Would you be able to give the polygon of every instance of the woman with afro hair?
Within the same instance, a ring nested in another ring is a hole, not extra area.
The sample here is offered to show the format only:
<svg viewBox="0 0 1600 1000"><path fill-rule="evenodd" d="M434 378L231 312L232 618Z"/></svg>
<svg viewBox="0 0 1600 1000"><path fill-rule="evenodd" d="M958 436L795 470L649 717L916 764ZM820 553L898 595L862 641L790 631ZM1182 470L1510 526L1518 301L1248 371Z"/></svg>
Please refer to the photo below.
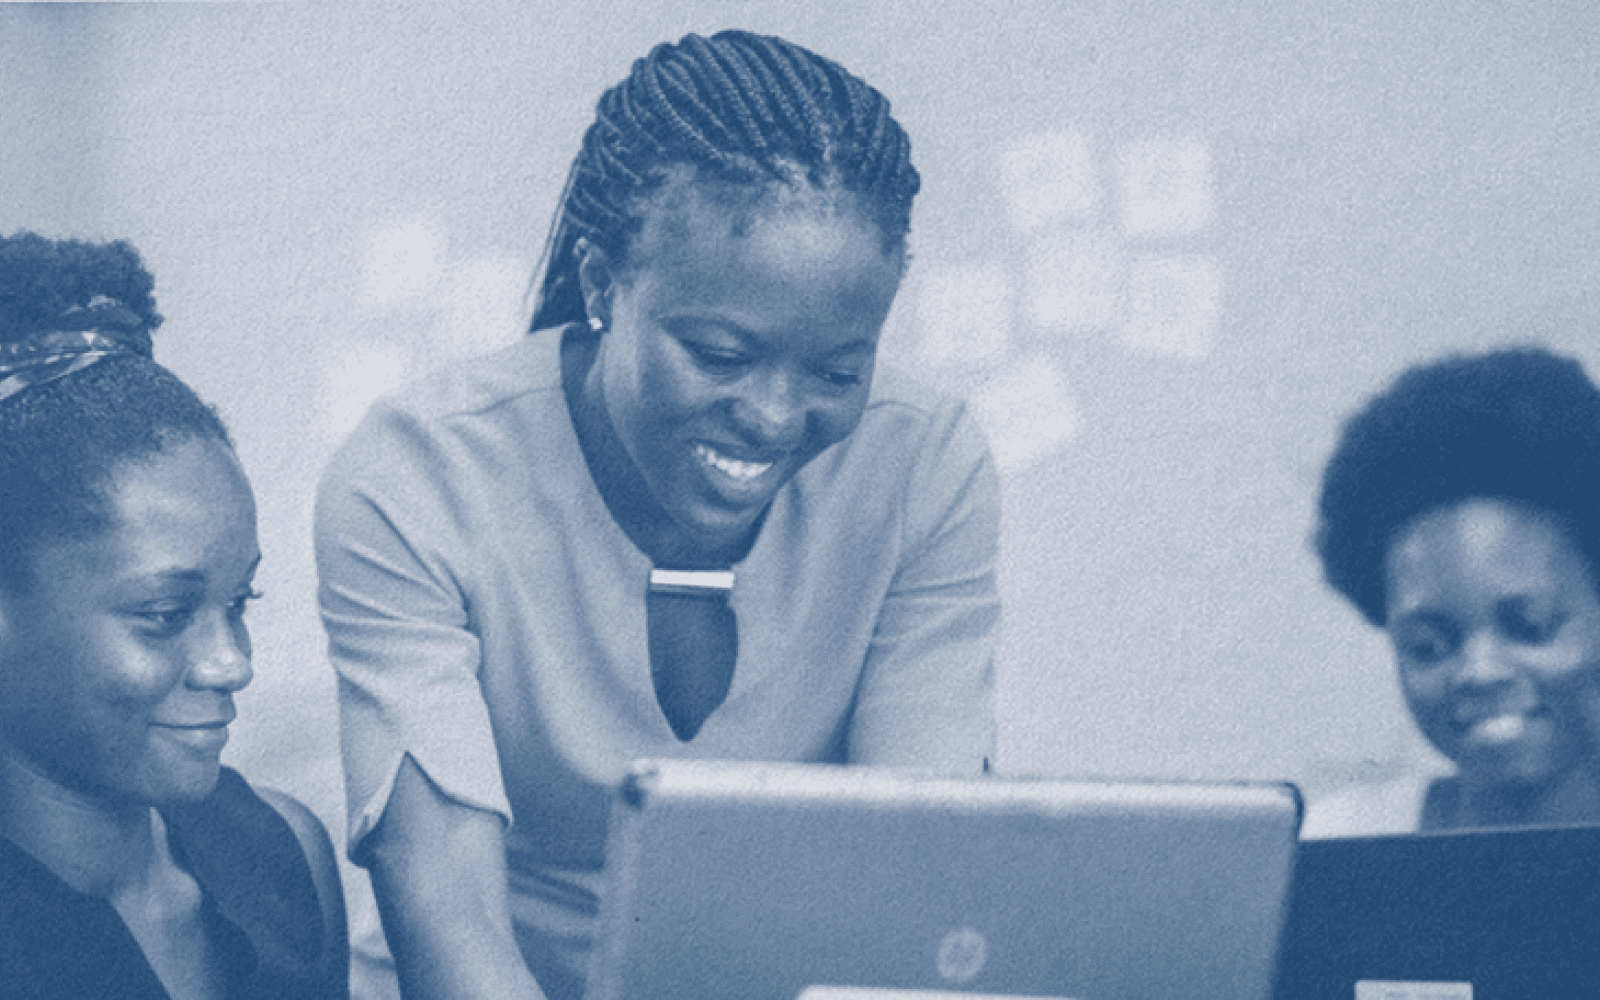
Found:
<svg viewBox="0 0 1600 1000"><path fill-rule="evenodd" d="M250 641L244 618L259 557L252 491L221 422L186 385L152 359L150 334L161 322L151 295L153 281L130 244L54 241L25 233L0 240L0 971L0 997L149 1000L348 996L348 960L342 895L329 839L313 814L289 796L253 787L219 760L235 713L233 695L251 680Z"/></svg>
<svg viewBox="0 0 1600 1000"><path fill-rule="evenodd" d="M1325 473L1317 544L1328 582L1390 639L1407 703L1419 729L1456 769L1408 795L1392 784L1389 816L1360 817L1357 796L1348 796L1308 815L1307 836L1600 821L1600 437L1600 394L1577 362L1531 347L1449 359L1411 369L1349 421Z"/></svg>

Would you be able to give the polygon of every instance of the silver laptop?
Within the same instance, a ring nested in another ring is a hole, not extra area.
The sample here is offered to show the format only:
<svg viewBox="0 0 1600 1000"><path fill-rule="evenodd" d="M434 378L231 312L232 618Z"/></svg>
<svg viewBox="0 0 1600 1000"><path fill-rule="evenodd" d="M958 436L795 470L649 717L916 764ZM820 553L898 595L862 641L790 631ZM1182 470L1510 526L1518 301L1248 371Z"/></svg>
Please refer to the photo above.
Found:
<svg viewBox="0 0 1600 1000"><path fill-rule="evenodd" d="M613 806L607 864L609 881L587 999L775 1000L890 997L913 1000L952 993L1085 1000L1268 997L1300 817L1298 794L1288 785L1101 782L938 777L877 768L645 760L633 766Z"/></svg>

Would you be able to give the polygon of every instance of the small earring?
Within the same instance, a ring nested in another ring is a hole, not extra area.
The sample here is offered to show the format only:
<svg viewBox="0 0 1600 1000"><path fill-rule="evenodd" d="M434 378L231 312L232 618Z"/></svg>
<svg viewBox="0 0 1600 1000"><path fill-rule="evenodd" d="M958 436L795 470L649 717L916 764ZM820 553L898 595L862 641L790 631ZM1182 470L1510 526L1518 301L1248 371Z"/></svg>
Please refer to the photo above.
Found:
<svg viewBox="0 0 1600 1000"><path fill-rule="evenodd" d="M588 325L593 332L598 333L604 329L604 323L599 317L590 317L588 320Z"/></svg>

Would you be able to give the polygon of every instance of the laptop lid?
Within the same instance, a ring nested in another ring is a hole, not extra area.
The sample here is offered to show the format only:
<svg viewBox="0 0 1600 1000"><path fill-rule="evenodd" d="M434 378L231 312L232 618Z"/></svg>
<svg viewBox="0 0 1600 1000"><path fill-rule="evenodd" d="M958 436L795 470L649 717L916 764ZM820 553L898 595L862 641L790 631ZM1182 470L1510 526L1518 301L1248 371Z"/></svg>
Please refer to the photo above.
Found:
<svg viewBox="0 0 1600 1000"><path fill-rule="evenodd" d="M588 1000L739 997L743 1000L793 1000L808 988L888 989L1101 1000L1268 996L1299 819L1299 796L1287 785L1127 783L935 777L875 768L660 761L636 764L614 805L608 849L608 885L589 984Z"/></svg>
<svg viewBox="0 0 1600 1000"><path fill-rule="evenodd" d="M1600 996L1600 831L1600 827L1489 830L1303 842L1298 853L1289 918L1284 932L1276 996L1285 1000L1424 1000L1510 1000Z"/></svg>

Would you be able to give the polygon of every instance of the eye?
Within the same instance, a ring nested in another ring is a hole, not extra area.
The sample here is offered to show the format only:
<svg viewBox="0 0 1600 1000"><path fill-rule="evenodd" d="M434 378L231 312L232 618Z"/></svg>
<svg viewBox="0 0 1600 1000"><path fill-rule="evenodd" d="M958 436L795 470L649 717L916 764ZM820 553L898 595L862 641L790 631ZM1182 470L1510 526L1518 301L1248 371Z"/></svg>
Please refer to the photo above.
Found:
<svg viewBox="0 0 1600 1000"><path fill-rule="evenodd" d="M828 368L820 371L820 377L833 386L839 388L847 388L859 385L863 382L864 374L863 368Z"/></svg>
<svg viewBox="0 0 1600 1000"><path fill-rule="evenodd" d="M680 342L701 367L713 370L725 370L738 367L748 363L748 357L744 352L734 349L719 347L693 341L685 340Z"/></svg>
<svg viewBox="0 0 1600 1000"><path fill-rule="evenodd" d="M1422 666L1430 666L1445 660L1456 652L1460 640L1459 631L1443 622L1435 621L1405 622L1393 631L1395 647L1402 660Z"/></svg>
<svg viewBox="0 0 1600 1000"><path fill-rule="evenodd" d="M250 602L258 600L264 596L261 592L253 589L235 598L229 605L229 612L237 617L242 616L247 610Z"/></svg>
<svg viewBox="0 0 1600 1000"><path fill-rule="evenodd" d="M1513 641L1530 645L1543 645L1553 640L1566 621L1566 615L1561 613L1540 613L1521 600L1499 608L1497 616L1502 633Z"/></svg>
<svg viewBox="0 0 1600 1000"><path fill-rule="evenodd" d="M188 606L168 608L158 608L136 612L135 616L143 622L146 633L157 638L171 638L183 632L192 621L195 609Z"/></svg>

